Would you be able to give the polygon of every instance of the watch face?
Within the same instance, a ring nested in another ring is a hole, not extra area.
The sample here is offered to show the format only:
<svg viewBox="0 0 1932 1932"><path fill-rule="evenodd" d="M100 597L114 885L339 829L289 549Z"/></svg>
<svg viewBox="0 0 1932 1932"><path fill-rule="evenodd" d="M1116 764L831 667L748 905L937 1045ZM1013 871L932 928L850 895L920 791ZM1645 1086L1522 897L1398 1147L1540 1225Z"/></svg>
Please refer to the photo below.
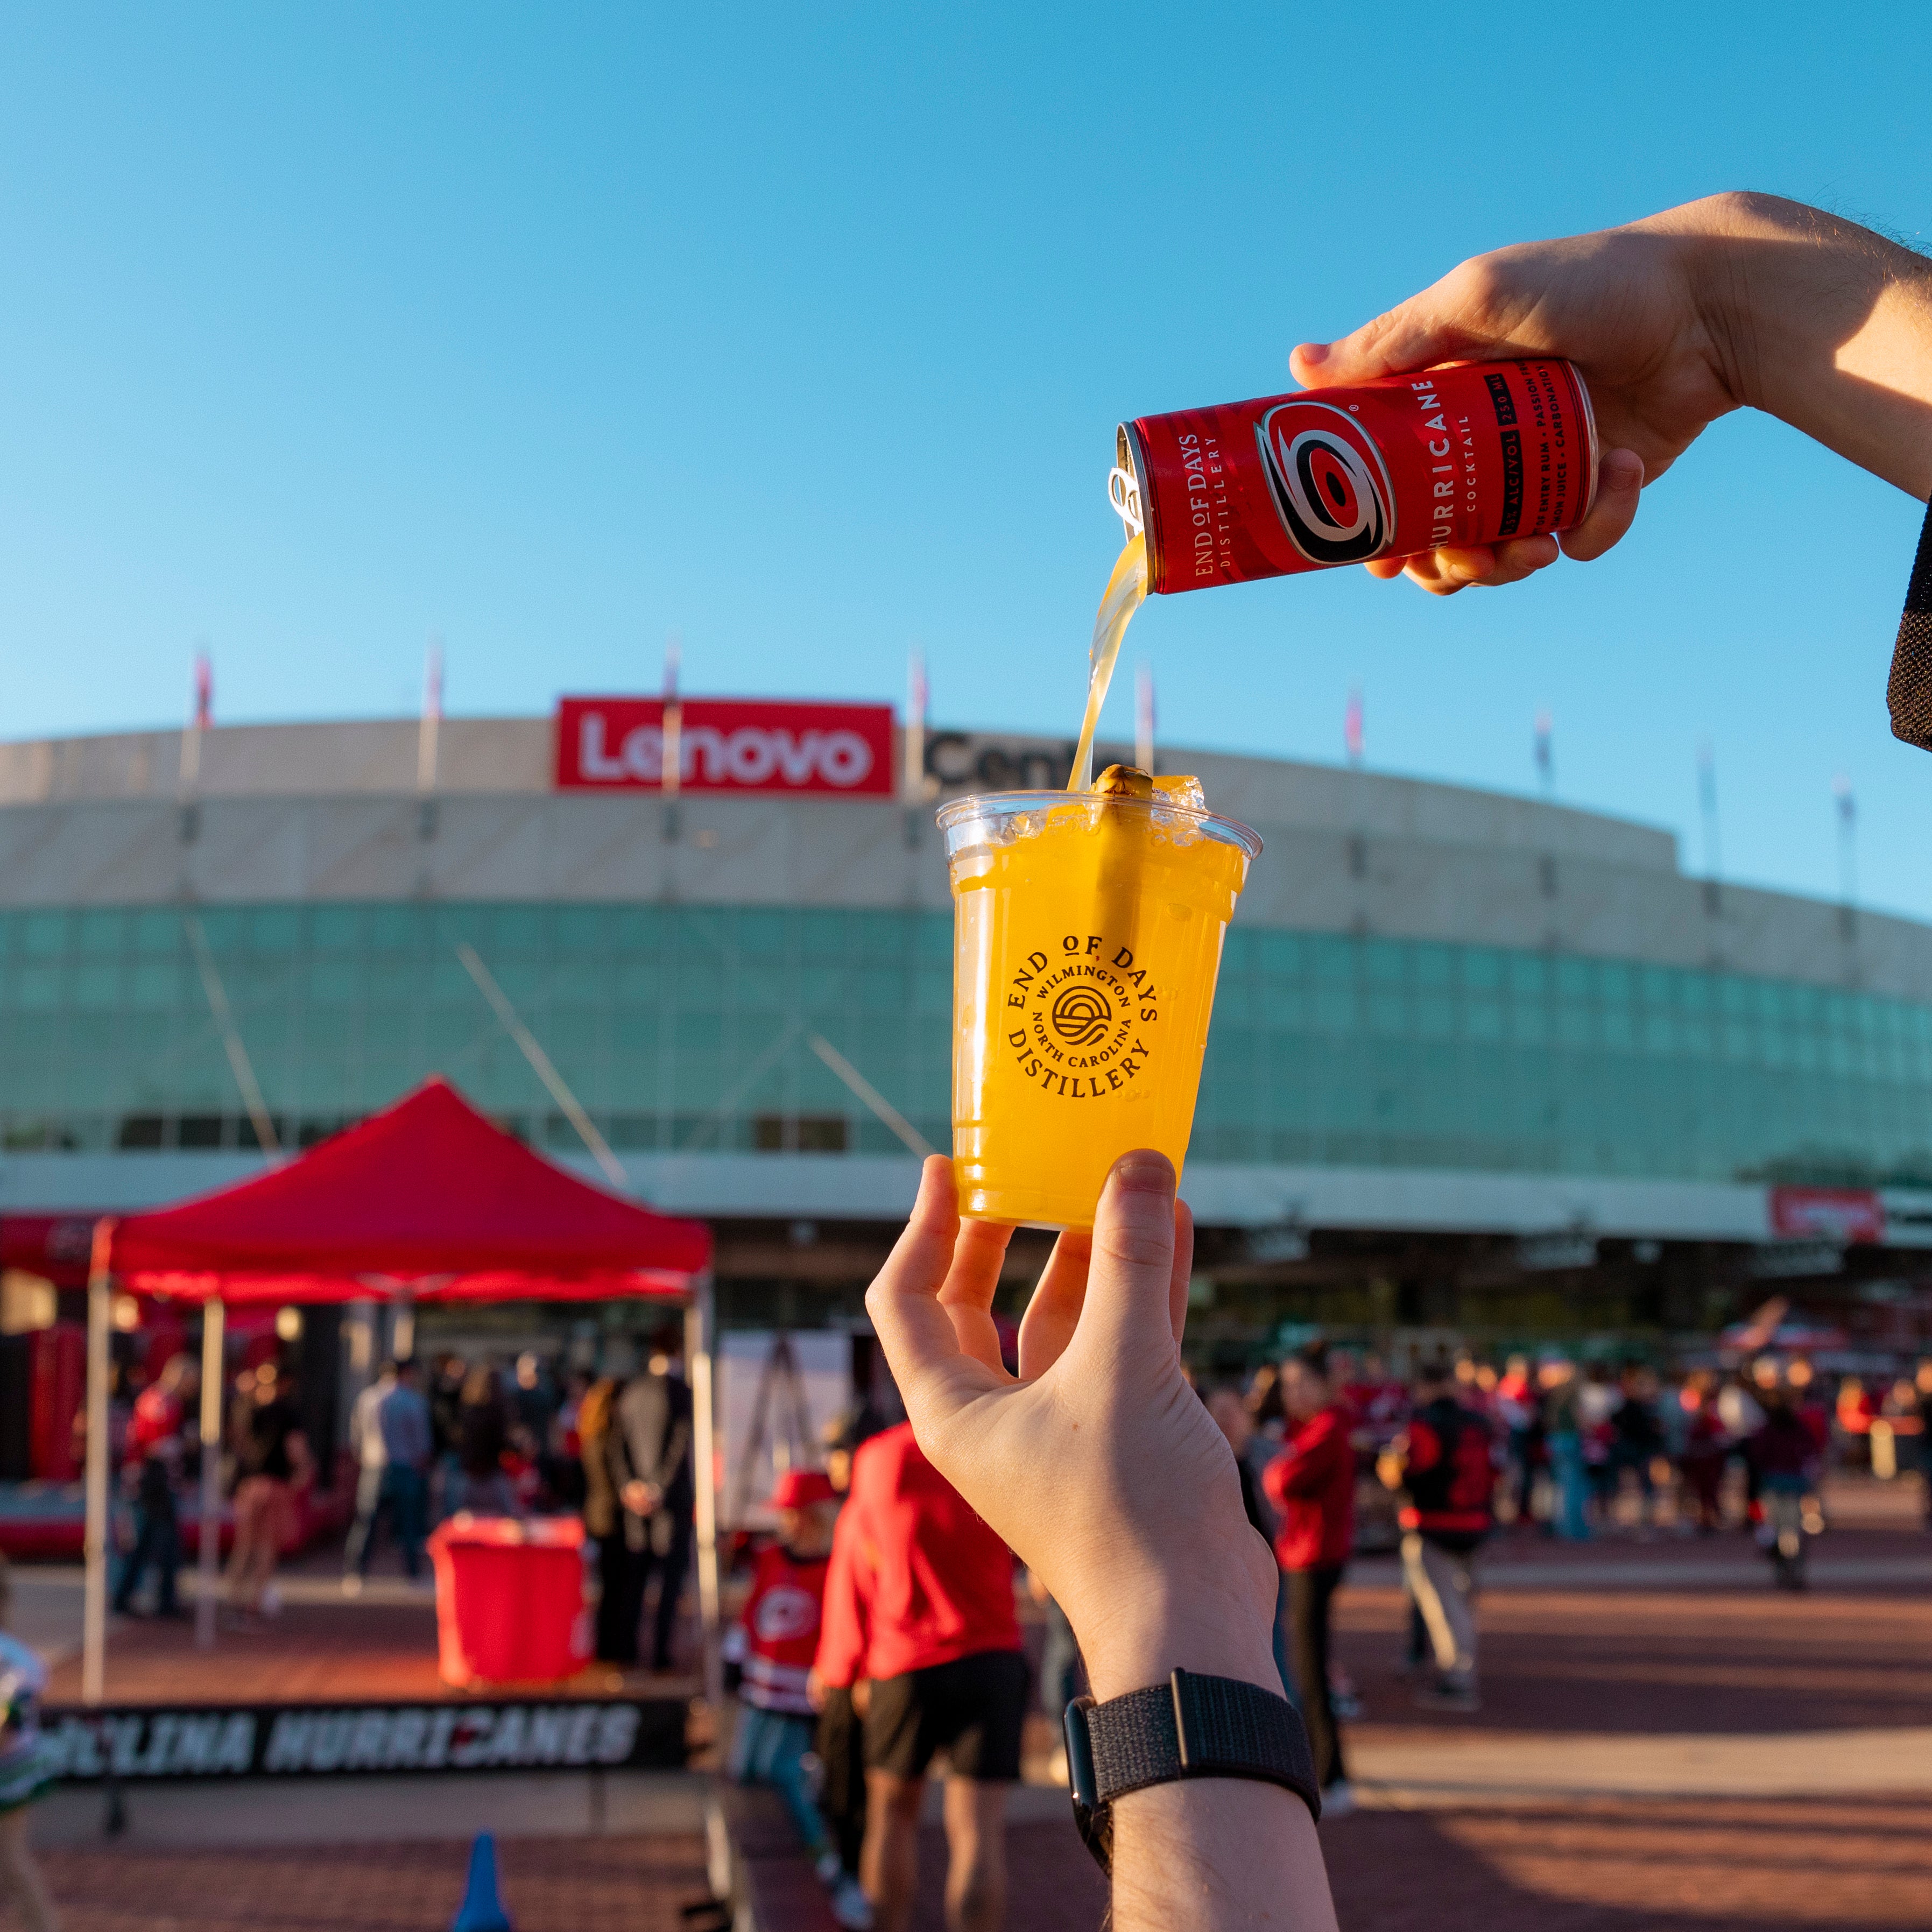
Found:
<svg viewBox="0 0 1932 1932"><path fill-rule="evenodd" d="M1094 1808L1087 1805L1076 1796L1072 1799L1075 1821L1082 1840L1102 1870L1111 1875L1112 1838L1111 1804Z"/></svg>
<svg viewBox="0 0 1932 1932"><path fill-rule="evenodd" d="M1068 1762L1071 1798L1076 1823L1082 1840L1102 1869L1111 1875L1112 1825L1111 1806L1100 1802L1087 1714L1095 1705L1091 1696L1083 1696L1069 1704L1064 1714L1063 1725Z"/></svg>

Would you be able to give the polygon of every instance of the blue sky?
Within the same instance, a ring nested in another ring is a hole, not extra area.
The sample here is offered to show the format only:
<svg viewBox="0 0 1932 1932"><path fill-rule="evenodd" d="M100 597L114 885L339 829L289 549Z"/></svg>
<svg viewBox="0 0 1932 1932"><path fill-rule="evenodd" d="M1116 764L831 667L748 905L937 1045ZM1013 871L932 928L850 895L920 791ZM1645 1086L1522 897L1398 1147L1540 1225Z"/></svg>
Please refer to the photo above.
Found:
<svg viewBox="0 0 1932 1932"><path fill-rule="evenodd" d="M412 708L428 633L446 638L452 712L548 710L559 693L650 687L675 628L692 691L898 698L917 640L940 722L1070 733L1078 722L1088 629L1119 536L1103 489L1119 416L1282 389L1292 344L1340 332L1487 245L1598 226L1728 185L1785 192L1918 235L1932 224L1932 172L1910 84L1932 52L1924 9L1640 5L1447 27L1441 7L1394 10L1382 32L1285 8L652 8L428 4L0 9L0 732L11 736L175 722L198 640L212 649L224 720L358 715ZM1730 876L1835 892L1834 773L1856 788L1862 896L1932 917L1932 759L1889 740L1882 685L1920 509L1767 420L1730 418L1650 493L1636 534L1606 562L1444 602L1349 571L1156 601L1128 641L1155 671L1164 738L1336 760L1348 687L1364 688L1372 766L1529 790L1535 714L1553 713L1559 796L1678 828L1697 857L1696 743L1714 742Z"/></svg>

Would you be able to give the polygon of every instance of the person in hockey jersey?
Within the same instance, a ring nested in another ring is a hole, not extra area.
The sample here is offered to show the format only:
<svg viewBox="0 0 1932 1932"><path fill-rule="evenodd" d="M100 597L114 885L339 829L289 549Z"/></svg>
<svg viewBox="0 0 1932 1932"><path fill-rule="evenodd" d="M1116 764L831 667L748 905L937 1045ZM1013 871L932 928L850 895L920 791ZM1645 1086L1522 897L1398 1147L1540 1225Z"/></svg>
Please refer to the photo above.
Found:
<svg viewBox="0 0 1932 1932"><path fill-rule="evenodd" d="M870 1906L855 1877L845 1871L816 1800L809 1754L816 1723L808 1681L819 1640L826 1578L839 1502L829 1479L819 1472L794 1470L780 1477L770 1502L778 1515L778 1535L758 1552L750 1594L725 1642L724 1658L740 1672L740 1710L728 1761L729 1775L740 1783L769 1784L777 1790L790 1814L820 1880L831 1892L833 1915L841 1926L862 1932L872 1923Z"/></svg>

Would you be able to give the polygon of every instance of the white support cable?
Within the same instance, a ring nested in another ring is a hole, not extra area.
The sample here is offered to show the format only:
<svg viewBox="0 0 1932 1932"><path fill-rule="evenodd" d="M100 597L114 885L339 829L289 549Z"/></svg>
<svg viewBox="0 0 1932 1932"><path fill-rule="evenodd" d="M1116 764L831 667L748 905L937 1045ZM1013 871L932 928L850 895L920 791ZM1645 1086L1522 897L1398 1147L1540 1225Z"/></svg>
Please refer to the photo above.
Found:
<svg viewBox="0 0 1932 1932"><path fill-rule="evenodd" d="M280 1160L280 1150L278 1136L232 1015L221 979L198 916L184 912L182 920L212 1013L220 1035L236 1084L256 1133L258 1144L272 1163Z"/></svg>
<svg viewBox="0 0 1932 1932"><path fill-rule="evenodd" d="M566 1115L614 1188L628 1193L629 1181L623 1167L576 1097L472 947L464 941L455 948L458 957L506 1030L518 1046L530 1066Z"/></svg>
<svg viewBox="0 0 1932 1932"><path fill-rule="evenodd" d="M879 1120L914 1154L923 1159L937 1152L902 1115L888 1102L820 1034L809 1035L808 1042L814 1053Z"/></svg>

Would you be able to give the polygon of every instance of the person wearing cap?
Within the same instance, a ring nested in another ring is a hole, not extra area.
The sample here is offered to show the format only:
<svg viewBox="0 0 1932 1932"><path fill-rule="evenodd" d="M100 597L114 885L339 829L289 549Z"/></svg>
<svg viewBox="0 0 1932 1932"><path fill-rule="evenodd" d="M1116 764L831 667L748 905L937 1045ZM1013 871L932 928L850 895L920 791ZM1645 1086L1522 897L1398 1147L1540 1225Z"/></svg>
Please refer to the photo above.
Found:
<svg viewBox="0 0 1932 1932"><path fill-rule="evenodd" d="M845 1870L809 1783L805 1761L813 1743L815 1714L809 1676L820 1639L828 1564L839 1504L830 1479L820 1471L791 1470L780 1476L770 1503L778 1517L778 1536L758 1551L750 1594L724 1645L725 1660L741 1670L740 1711L728 1761L728 1774L739 1783L769 1784L776 1789L794 1820L818 1876L831 1892L833 1916L841 1926L862 1931L872 1924L870 1908L856 1877Z"/></svg>
<svg viewBox="0 0 1932 1932"><path fill-rule="evenodd" d="M816 1674L829 1688L869 1680L863 1708L868 1815L860 1870L880 1932L906 1932L917 1882L920 1822L928 1768L942 1750L950 1762L944 1813L950 1849L945 1918L950 1932L997 1932L1006 1915L1004 1820L1007 1786L1018 1779L1028 1675L1015 1604L1013 1556L1005 1543L929 1460L906 1423L868 1441L854 1455L848 1502L835 1540Z"/></svg>

